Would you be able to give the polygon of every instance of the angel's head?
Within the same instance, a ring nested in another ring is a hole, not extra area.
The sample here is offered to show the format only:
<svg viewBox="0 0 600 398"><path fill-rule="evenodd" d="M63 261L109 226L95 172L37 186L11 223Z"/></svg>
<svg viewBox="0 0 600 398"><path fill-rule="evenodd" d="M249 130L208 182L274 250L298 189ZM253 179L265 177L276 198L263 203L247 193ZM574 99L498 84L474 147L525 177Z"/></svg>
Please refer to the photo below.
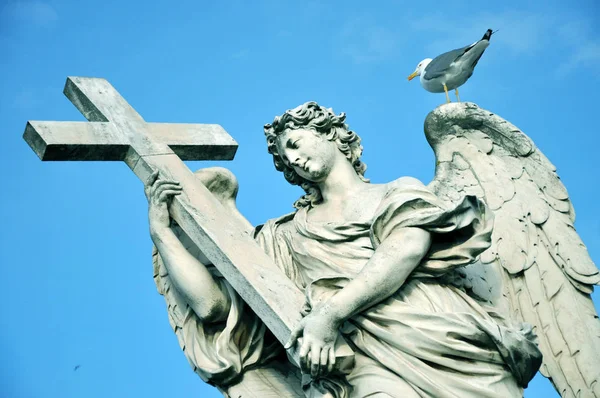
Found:
<svg viewBox="0 0 600 398"><path fill-rule="evenodd" d="M334 166L336 161L341 156L352 165L356 173L362 180L369 181L363 177L367 166L360 160L363 148L360 143L360 137L354 132L349 130L345 122L345 114L335 115L332 109L325 108L314 102L308 102L274 118L273 124L265 124L264 130L267 140L268 150L273 156L275 166L278 171L282 171L287 181L294 185L300 185L306 193L293 205L298 208L319 203L322 199L318 183L326 179Z"/></svg>

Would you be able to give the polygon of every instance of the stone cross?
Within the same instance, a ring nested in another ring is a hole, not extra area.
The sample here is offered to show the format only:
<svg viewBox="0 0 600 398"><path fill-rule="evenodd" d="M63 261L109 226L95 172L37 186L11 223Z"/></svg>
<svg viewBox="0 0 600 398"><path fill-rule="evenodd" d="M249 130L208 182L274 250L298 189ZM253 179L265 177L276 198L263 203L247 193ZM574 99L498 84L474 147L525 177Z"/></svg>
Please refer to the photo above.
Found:
<svg viewBox="0 0 600 398"><path fill-rule="evenodd" d="M179 181L183 189L181 194L174 197L171 206L171 216L222 274L242 298L262 320L283 345L289 337L292 329L301 319L300 309L304 302L304 295L284 274L250 236L241 220L229 216L224 207L194 175L182 160L232 160L238 145L220 125L147 123L105 79L95 78L69 77L63 92L89 122L64 122L28 121L23 138L43 161L73 160L124 161L143 182L157 169L162 178ZM352 351L338 338L336 367L346 367L352 359ZM297 364L297 352L289 354Z"/></svg>

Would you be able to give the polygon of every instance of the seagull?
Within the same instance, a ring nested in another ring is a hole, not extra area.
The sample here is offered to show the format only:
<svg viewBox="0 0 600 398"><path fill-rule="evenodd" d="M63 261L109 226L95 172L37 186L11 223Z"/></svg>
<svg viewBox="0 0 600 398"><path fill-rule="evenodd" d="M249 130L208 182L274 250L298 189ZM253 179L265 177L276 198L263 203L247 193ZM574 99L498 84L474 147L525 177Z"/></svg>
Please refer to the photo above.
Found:
<svg viewBox="0 0 600 398"><path fill-rule="evenodd" d="M475 67L486 49L489 45L489 41L493 33L491 29L488 29L481 40L467 46L444 53L433 59L427 58L420 62L413 73L408 76L409 81L420 75L420 81L423 88L430 92L437 93L445 92L447 103L451 102L449 97L448 90L454 90L459 103L460 99L457 88L464 84L472 75Z"/></svg>

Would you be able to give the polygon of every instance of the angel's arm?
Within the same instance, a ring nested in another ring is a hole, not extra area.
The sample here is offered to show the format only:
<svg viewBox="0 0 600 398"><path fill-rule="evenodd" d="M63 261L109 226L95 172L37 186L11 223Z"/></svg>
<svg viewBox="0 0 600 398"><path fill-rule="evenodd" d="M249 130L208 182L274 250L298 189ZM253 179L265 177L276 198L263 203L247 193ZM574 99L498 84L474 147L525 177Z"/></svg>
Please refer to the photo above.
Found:
<svg viewBox="0 0 600 398"><path fill-rule="evenodd" d="M381 242L370 259L356 277L326 303L324 310L330 313L338 322L342 322L356 314L386 299L396 292L404 283L413 270L419 265L429 249L431 244L431 238L430 233L421 228L409 227L401 227L394 230Z"/></svg>
<svg viewBox="0 0 600 398"><path fill-rule="evenodd" d="M224 320L229 312L230 302L229 296L224 293L217 282L204 264L191 255L174 233L170 227L164 228L154 228L151 232L151 237L158 251L176 289L199 318L205 323L218 322Z"/></svg>
<svg viewBox="0 0 600 398"><path fill-rule="evenodd" d="M185 301L203 322L216 322L224 319L227 315L230 304L228 296L224 293L205 265L189 253L170 227L170 217L168 207L168 202L171 197L180 193L181 189L178 183L174 181L158 180L158 173L153 173L148 180L145 187L145 191L149 204L149 213L150 235L159 253L172 281L174 286L183 297Z"/></svg>

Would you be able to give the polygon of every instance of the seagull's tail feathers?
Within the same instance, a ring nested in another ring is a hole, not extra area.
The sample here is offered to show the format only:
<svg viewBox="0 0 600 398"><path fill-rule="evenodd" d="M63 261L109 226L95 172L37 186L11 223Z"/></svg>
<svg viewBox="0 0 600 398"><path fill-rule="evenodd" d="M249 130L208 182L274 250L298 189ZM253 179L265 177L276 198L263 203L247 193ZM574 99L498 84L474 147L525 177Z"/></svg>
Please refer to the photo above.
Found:
<svg viewBox="0 0 600 398"><path fill-rule="evenodd" d="M475 67L489 44L489 40L494 32L496 31L492 31L492 29L488 29L481 40L475 43L469 49L476 47L480 51L475 51L475 54L473 54L473 59L471 63L471 74L469 75L469 79L472 74L472 71ZM477 44L481 44L478 47Z"/></svg>
<svg viewBox="0 0 600 398"><path fill-rule="evenodd" d="M488 29L484 35L483 36L481 40L485 40L489 41L493 33L492 29Z"/></svg>

